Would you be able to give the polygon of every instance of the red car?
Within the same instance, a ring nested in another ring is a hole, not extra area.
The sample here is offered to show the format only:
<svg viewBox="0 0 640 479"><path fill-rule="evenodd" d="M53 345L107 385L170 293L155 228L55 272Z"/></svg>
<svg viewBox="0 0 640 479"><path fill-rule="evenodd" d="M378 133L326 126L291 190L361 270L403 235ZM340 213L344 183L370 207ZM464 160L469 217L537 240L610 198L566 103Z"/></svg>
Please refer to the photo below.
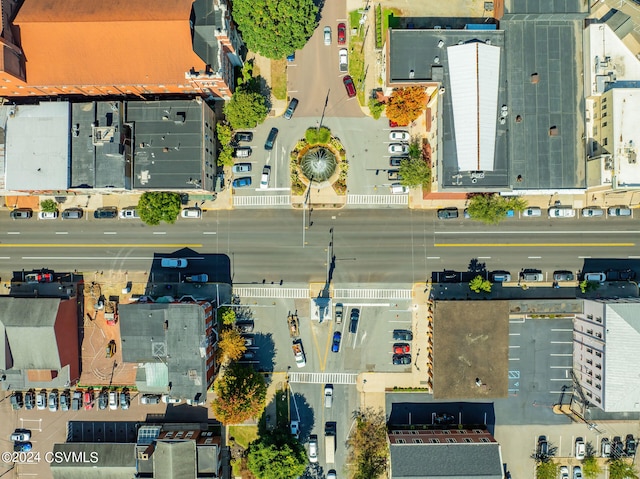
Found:
<svg viewBox="0 0 640 479"><path fill-rule="evenodd" d="M53 280L53 274L49 273L31 273L33 274L28 274L26 275L26 279L27 283L43 283L52 282Z"/></svg>
<svg viewBox="0 0 640 479"><path fill-rule="evenodd" d="M86 410L90 410L94 407L94 402L93 391L88 391L84 393L84 399L83 397L84 406Z"/></svg>
<svg viewBox="0 0 640 479"><path fill-rule="evenodd" d="M342 45L346 43L346 27L345 23L341 23L339 24L338 25L338 45Z"/></svg>
<svg viewBox="0 0 640 479"><path fill-rule="evenodd" d="M355 97L356 95L356 91L354 83L350 75L345 75L343 78L343 82L349 98Z"/></svg>
<svg viewBox="0 0 640 479"><path fill-rule="evenodd" d="M406 343L397 343L393 345L393 353L396 354L408 354L410 351L410 345Z"/></svg>

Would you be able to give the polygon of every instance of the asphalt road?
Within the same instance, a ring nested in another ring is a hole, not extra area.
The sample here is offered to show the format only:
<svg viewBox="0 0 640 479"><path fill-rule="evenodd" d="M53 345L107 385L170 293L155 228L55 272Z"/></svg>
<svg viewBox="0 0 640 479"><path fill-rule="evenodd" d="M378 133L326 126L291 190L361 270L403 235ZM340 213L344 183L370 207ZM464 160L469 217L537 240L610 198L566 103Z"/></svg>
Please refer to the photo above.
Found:
<svg viewBox="0 0 640 479"><path fill-rule="evenodd" d="M287 209L216 211L207 211L201 221L179 219L176 225L146 226L136 220L12 221L7 217L0 218L0 276L8 277L9 271L45 267L60 270L91 271L101 269L148 271L154 253L169 253L186 246L202 253L224 253L231 257L234 283L272 282L303 283L326 280L328 248L333 227L334 283L408 283L425 281L430 272L445 269L466 270L471 259L476 258L487 264L487 269L505 269L515 272L524 267L538 267L548 274L557 269L580 270L586 258L637 258L638 250L636 243L640 229L635 220L547 220L513 219L496 226L487 226L468 220L438 221L433 212L390 209L353 209L325 211L316 210L311 213L312 226L306 231L306 246L302 244L302 212Z"/></svg>

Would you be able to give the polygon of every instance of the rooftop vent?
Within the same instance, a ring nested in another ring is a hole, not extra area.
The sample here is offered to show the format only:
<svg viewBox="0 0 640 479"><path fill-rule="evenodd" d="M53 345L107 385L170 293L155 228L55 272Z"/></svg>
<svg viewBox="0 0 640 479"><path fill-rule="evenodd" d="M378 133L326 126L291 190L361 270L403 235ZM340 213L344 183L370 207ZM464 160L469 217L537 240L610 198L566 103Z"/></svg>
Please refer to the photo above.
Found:
<svg viewBox="0 0 640 479"><path fill-rule="evenodd" d="M412 68L409 72L409 78L412 79L415 77L415 72Z"/></svg>

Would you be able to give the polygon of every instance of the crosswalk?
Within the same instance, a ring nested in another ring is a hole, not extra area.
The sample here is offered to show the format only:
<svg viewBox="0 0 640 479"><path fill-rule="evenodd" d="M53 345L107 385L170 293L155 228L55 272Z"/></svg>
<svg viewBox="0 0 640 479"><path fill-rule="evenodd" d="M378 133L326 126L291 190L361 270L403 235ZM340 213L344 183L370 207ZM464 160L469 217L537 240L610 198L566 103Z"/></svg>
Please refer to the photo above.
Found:
<svg viewBox="0 0 640 479"><path fill-rule="evenodd" d="M242 298L263 298L286 299L310 299L310 290L307 288L285 288L275 287L271 288L267 287L234 287L234 294Z"/></svg>
<svg viewBox="0 0 640 479"><path fill-rule="evenodd" d="M357 380L357 374L353 373L315 373L293 372L289 372L289 383L330 384L336 384L355 385Z"/></svg>
<svg viewBox="0 0 640 479"><path fill-rule="evenodd" d="M412 289L334 289L332 298L335 300L348 300L355 299L359 300L366 299L395 300L408 300L412 299Z"/></svg>
<svg viewBox="0 0 640 479"><path fill-rule="evenodd" d="M349 194L347 197L347 205L400 205L404 206L408 205L408 195L393 195L389 194L385 195L375 195L353 194Z"/></svg>
<svg viewBox="0 0 640 479"><path fill-rule="evenodd" d="M243 206L247 207L256 206L288 206L291 204L290 195L286 194L287 195L267 195L245 196L234 195L233 200L233 206Z"/></svg>
<svg viewBox="0 0 640 479"><path fill-rule="evenodd" d="M412 300L412 289L337 289L333 289L332 300L339 300ZM234 287L234 294L242 298L263 298L286 299L311 299L310 288L283 288L275 286L273 287Z"/></svg>

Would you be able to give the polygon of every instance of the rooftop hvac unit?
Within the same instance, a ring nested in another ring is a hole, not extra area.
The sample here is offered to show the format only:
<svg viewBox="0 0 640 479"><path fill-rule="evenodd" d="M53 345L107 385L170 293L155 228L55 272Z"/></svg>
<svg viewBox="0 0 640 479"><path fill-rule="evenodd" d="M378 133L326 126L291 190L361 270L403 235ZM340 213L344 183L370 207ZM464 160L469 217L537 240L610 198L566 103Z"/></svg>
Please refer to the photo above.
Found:
<svg viewBox="0 0 640 479"><path fill-rule="evenodd" d="M613 160L610 158L605 160L605 170L613 170Z"/></svg>
<svg viewBox="0 0 640 479"><path fill-rule="evenodd" d="M149 457L147 453L142 451L139 451L138 454L138 459L141 460L145 460L145 461L149 459Z"/></svg>

